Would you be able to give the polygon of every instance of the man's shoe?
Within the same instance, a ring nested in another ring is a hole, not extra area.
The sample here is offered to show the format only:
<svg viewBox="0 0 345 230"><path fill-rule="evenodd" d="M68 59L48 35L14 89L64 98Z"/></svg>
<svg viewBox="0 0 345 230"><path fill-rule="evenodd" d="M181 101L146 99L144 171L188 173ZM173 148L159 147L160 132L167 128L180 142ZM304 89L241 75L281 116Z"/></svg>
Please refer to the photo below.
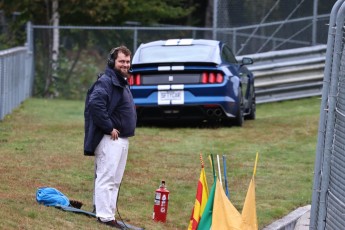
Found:
<svg viewBox="0 0 345 230"><path fill-rule="evenodd" d="M118 223L117 222L116 220L113 220L105 222L101 221L100 218L97 218L97 221L108 226L119 229L126 229L124 228Z"/></svg>

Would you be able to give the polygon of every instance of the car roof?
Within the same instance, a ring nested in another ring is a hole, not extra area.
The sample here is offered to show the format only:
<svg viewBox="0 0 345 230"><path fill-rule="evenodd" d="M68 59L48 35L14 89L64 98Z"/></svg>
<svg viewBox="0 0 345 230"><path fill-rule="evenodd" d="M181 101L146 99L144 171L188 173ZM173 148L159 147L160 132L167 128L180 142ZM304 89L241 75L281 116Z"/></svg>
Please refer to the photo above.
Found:
<svg viewBox="0 0 345 230"><path fill-rule="evenodd" d="M202 45L207 46L214 50L213 54L208 56L205 60L201 61L200 60L196 60L196 62L203 62L219 64L221 61L219 58L219 52L222 45L222 42L216 40L200 39L190 39L184 38L186 39L173 39L153 41L151 42L141 44L135 53L132 62L133 65L138 64L154 63L155 62L145 61L140 58L141 54L140 56L141 51L147 49L145 48L163 47L172 48L177 47L181 48L182 46L186 48L189 46L198 45ZM168 62L179 62L179 60L171 60ZM193 62L191 61L180 61L183 62ZM164 60L161 61L164 62Z"/></svg>
<svg viewBox="0 0 345 230"><path fill-rule="evenodd" d="M186 45L201 44L205 45L218 46L220 42L220 41L215 40L201 39L170 39L166 40L162 40L154 41L146 43L141 44L140 47L156 46L173 45Z"/></svg>

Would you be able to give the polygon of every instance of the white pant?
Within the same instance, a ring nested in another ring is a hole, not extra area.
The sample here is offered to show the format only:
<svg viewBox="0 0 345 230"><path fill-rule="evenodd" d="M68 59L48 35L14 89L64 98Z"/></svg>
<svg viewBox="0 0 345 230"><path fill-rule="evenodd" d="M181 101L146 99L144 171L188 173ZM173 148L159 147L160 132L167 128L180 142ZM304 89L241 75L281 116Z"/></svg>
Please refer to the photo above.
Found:
<svg viewBox="0 0 345 230"><path fill-rule="evenodd" d="M120 185L125 169L127 159L128 151L128 145L129 143L127 138L119 138L116 140L112 140L110 135L105 135L97 147L95 151L95 174L96 176L95 181L94 200L94 204L96 207L96 216L100 218L103 221L110 221L115 219L115 212L117 200L118 193Z"/></svg>

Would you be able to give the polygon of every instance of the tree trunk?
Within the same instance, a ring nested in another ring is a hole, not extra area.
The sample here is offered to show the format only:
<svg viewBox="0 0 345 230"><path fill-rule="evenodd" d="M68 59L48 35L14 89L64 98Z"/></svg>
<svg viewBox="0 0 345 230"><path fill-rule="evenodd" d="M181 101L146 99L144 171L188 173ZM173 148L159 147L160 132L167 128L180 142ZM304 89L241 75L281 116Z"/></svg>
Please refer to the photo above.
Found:
<svg viewBox="0 0 345 230"><path fill-rule="evenodd" d="M59 47L59 29L57 28L53 28L52 35L50 31L48 33L48 43L49 56L51 61L50 64L47 69L49 69L47 74L45 87L44 92L44 96L47 97L52 97L57 96L58 92L53 87L54 81L56 80L57 76L58 65ZM59 26L58 0L53 0L52 3L52 12L50 15L49 8L49 1L46 1L47 11L47 21L52 25L55 27ZM51 19L50 17L51 14Z"/></svg>
<svg viewBox="0 0 345 230"><path fill-rule="evenodd" d="M53 0L52 5L52 25L54 26L53 31L52 50L52 58L51 56L52 62L52 67L51 65L52 70L53 82L58 77L57 70L58 72L58 67L59 47L59 29L57 28L59 25L59 19L58 4L58 0ZM54 92L57 93L59 92Z"/></svg>

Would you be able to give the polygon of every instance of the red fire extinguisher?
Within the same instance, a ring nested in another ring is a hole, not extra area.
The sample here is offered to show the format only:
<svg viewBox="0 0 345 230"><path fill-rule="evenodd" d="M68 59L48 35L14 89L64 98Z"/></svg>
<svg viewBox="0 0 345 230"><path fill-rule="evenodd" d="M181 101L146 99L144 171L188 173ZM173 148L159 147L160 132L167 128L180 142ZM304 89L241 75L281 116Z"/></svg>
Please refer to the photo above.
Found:
<svg viewBox="0 0 345 230"><path fill-rule="evenodd" d="M165 182L163 180L160 186L155 192L155 198L153 216L153 220L158 222L166 222L166 220L168 208L169 193L171 193L166 189Z"/></svg>

